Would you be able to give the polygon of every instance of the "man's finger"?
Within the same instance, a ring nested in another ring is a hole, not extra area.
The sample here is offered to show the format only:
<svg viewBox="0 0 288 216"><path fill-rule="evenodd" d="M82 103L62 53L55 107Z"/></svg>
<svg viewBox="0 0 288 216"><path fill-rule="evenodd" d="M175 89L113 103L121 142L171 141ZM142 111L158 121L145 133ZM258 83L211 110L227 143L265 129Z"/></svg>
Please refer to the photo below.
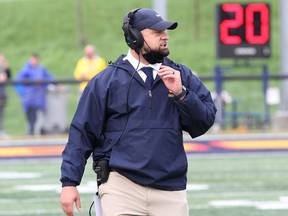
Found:
<svg viewBox="0 0 288 216"><path fill-rule="evenodd" d="M79 195L76 199L76 207L79 212L81 212L81 205L80 198Z"/></svg>

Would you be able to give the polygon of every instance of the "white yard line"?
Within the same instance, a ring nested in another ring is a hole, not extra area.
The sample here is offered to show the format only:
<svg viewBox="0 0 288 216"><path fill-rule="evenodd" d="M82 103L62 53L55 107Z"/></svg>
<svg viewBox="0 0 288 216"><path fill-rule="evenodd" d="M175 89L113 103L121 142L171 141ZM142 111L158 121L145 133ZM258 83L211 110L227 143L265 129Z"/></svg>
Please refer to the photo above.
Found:
<svg viewBox="0 0 288 216"><path fill-rule="evenodd" d="M61 188L61 185L59 184L40 184L38 185L16 185L14 188L14 190L18 190L35 191L53 191L60 192ZM96 181L90 181L85 184L80 185L78 188L79 192L82 193L90 193L95 191L97 187L97 185ZM187 191L192 191L207 190L209 189L209 185L203 184L188 184L187 187Z"/></svg>
<svg viewBox="0 0 288 216"><path fill-rule="evenodd" d="M63 211L59 208L59 210L48 210L42 209L30 210L24 211L26 210L16 211L18 210L12 211L0 211L0 215L11 216L17 216L22 215L20 216L25 216L38 215L36 216L43 215L48 215L46 214L53 215L63 215Z"/></svg>
<svg viewBox="0 0 288 216"><path fill-rule="evenodd" d="M50 202L57 202L55 203L59 202L59 196L54 196L53 198L51 197L47 198L43 197L40 198L42 199L36 198L29 198L21 199L21 203L25 204L29 204L31 203L33 204L47 202L48 204L48 202L52 203ZM7 199L1 199L0 197L0 204L9 204L13 203L11 204L19 203L20 198L16 199L9 199L5 198Z"/></svg>
<svg viewBox="0 0 288 216"><path fill-rule="evenodd" d="M207 190L209 189L209 185L205 184L188 184L187 187L187 191L194 191L203 190Z"/></svg>
<svg viewBox="0 0 288 216"><path fill-rule="evenodd" d="M277 210L288 209L288 197L284 197L280 197L279 200L265 201L261 201L241 200L217 200L209 202L210 206L218 208L225 208L230 207L228 208L239 207L253 207L260 210Z"/></svg>
<svg viewBox="0 0 288 216"><path fill-rule="evenodd" d="M17 185L13 188L15 188L15 190L20 190L33 191L37 192L42 191L55 191L57 192L61 190L61 185L59 184L43 184L39 185Z"/></svg>
<svg viewBox="0 0 288 216"><path fill-rule="evenodd" d="M13 179L23 179L40 178L43 176L39 173L32 173L28 172L23 173L19 172L0 172L0 180Z"/></svg>
<svg viewBox="0 0 288 216"><path fill-rule="evenodd" d="M278 196L282 194L288 194L288 193L287 189L286 191L281 190L283 191L264 191L266 192L260 191L251 192L253 191L234 192L227 192L215 193L211 192L199 193L198 192L196 196L200 198L204 198L208 199L211 198L216 197L216 196L221 199L221 198L225 199L229 198L229 200L235 199L235 197L241 197L254 196L258 196L264 193L266 194L264 195L274 196Z"/></svg>

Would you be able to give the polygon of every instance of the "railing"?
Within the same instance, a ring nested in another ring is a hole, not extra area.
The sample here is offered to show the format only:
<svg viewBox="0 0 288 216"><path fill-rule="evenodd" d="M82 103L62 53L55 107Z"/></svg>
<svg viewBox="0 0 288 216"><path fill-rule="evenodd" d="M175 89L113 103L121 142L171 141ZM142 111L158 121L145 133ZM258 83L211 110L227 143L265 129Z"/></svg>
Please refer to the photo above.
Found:
<svg viewBox="0 0 288 216"><path fill-rule="evenodd" d="M25 124L26 126L26 121L25 116L22 111L20 99L18 98L16 93L13 89L13 86L19 84L29 85L38 84L48 84L63 85L69 89L69 96L66 95L67 103L67 108L66 112L67 116L65 124L68 126L75 112L78 102L78 85L80 81L70 78L63 78L55 80L43 80L35 81L27 80L23 81L11 80L5 82L0 83L0 85L6 85L8 92L8 103L5 108L4 129L12 136L19 136L26 135ZM251 72L250 74L229 74L223 73L219 75L215 74L211 75L200 75L199 77L203 82L210 81L215 82L215 92L221 90L224 81L248 81L256 81L263 82L264 89L258 91L265 91L268 86L268 82L271 80L288 80L288 75L278 74L267 74L269 73L256 74ZM220 116L230 120L231 118L230 127L234 128L239 126L239 122L240 118L248 118L256 124L260 124L260 125L264 122L269 120L269 117L267 113L264 116L264 120L259 121L259 115L251 115L248 113L242 111L238 111L236 107L235 112L229 113L225 113L225 116ZM269 108L267 104L266 111L267 112ZM57 109L53 112L57 113ZM219 87L220 85L220 89L216 89ZM233 105L235 106L235 100ZM221 123L224 121L221 119Z"/></svg>

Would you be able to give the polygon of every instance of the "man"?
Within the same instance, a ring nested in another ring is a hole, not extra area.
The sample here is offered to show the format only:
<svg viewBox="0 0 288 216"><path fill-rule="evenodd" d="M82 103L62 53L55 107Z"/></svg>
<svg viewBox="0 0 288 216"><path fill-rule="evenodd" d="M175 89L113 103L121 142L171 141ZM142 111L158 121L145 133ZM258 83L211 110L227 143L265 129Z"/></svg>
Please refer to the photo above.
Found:
<svg viewBox="0 0 288 216"><path fill-rule="evenodd" d="M80 197L76 187L80 183L87 160L92 152L96 172L99 179L99 194L101 201L103 216L126 215L189 216L189 210L186 197L187 169L187 160L183 145L183 137L182 130L187 131L193 138L202 135L213 125L216 111L210 93L196 76L186 66L174 63L167 57L169 54L167 29L174 29L178 26L176 22L165 21L154 10L144 8L131 11L124 17L123 28L126 42L130 48L127 55L122 55L104 71L92 79L84 90L70 128L68 143L63 152L62 171L61 179L62 183L61 202L64 212L69 216L73 216L73 203L80 210ZM150 75L147 71L147 67L151 68ZM110 171L107 176L107 166Z"/></svg>
<svg viewBox="0 0 288 216"><path fill-rule="evenodd" d="M74 75L75 79L80 80L87 80L82 82L81 82L79 86L79 91L81 95L88 82L87 81L91 79L93 77L98 73L107 67L107 63L106 62L103 58L98 55L96 55L96 51L94 46L92 44L88 44L84 49L84 54L85 56L78 60L74 71Z"/></svg>
<svg viewBox="0 0 288 216"><path fill-rule="evenodd" d="M25 85L17 84L16 86L16 90L18 94L22 100L22 104L28 123L28 135L37 135L41 134L41 131L43 124L44 113L46 109L46 98L47 84L29 84ZM30 57L28 62L22 67L17 76L15 80L22 81L35 81L52 80L54 79L51 73L44 67L40 63L40 57L37 53L33 53Z"/></svg>

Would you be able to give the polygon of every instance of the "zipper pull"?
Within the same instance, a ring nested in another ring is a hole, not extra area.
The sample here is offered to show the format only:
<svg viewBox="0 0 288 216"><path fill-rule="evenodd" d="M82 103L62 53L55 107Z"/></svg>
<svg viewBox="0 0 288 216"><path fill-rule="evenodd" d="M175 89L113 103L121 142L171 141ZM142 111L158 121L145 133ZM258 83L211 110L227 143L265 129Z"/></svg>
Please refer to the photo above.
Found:
<svg viewBox="0 0 288 216"><path fill-rule="evenodd" d="M148 91L149 97L152 97L152 91L150 90Z"/></svg>

